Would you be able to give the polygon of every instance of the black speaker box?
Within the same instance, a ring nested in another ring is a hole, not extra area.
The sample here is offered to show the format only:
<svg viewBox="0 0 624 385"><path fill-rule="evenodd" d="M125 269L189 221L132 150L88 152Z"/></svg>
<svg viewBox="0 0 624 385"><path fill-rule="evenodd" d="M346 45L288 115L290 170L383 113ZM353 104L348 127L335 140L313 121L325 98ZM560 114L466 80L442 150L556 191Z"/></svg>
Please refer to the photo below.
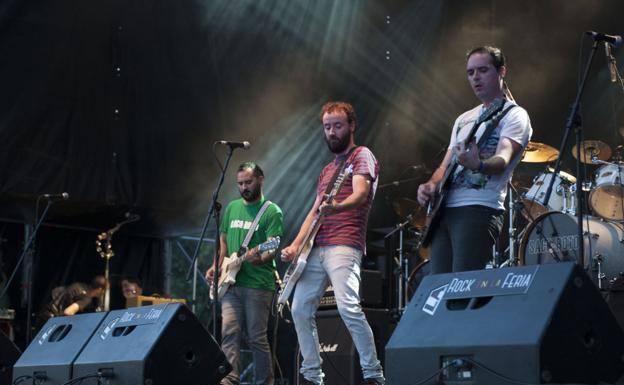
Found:
<svg viewBox="0 0 624 385"><path fill-rule="evenodd" d="M555 383L573 383L594 384L600 382L614 383L624 371L624 335L597 289L583 270L573 263L548 264L427 276L422 282L409 304L386 348L386 373L388 382L394 385L423 384L502 385L524 383L540 384Z"/></svg>
<svg viewBox="0 0 624 385"><path fill-rule="evenodd" d="M0 331L0 384L10 384L12 380L12 369L15 363L20 355L20 352L16 345L3 333L5 332Z"/></svg>
<svg viewBox="0 0 624 385"><path fill-rule="evenodd" d="M359 383L363 380L357 352L349 333L337 310L317 311L316 318L322 361L323 360L322 368L325 375L324 385L351 385ZM384 358L384 346L393 331L395 325L388 309L368 309L363 309L373 333L378 356L383 366Z"/></svg>
<svg viewBox="0 0 624 385"><path fill-rule="evenodd" d="M47 321L15 364L13 374L14 380L22 376L32 376L37 381L29 380L23 383L29 384L35 382L39 385L60 385L72 379L72 364L104 318L107 313L89 313L66 317L53 317Z"/></svg>
<svg viewBox="0 0 624 385"><path fill-rule="evenodd" d="M84 377L83 385L95 385L103 382L109 385L215 385L232 369L224 354L214 339L185 305L177 303L157 305L110 311L96 332L74 363L74 378ZM103 378L98 381L98 374Z"/></svg>

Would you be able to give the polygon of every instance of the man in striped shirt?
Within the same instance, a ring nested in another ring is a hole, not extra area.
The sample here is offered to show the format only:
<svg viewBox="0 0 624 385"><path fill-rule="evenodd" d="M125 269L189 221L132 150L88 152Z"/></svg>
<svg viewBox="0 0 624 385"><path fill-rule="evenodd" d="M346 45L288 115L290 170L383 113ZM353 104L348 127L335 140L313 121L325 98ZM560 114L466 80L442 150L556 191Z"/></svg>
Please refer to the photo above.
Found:
<svg viewBox="0 0 624 385"><path fill-rule="evenodd" d="M319 177L316 198L293 243L282 250L282 260L289 261L294 258L316 216L322 215L322 223L309 256L306 267L297 283L293 300L292 313L303 359L301 370L305 385L323 385L319 342L316 328L315 315L320 299L329 283L333 286L339 313L351 335L359 355L365 384L380 385L384 383L383 371L377 355L372 332L361 307L359 294L361 258L365 250L365 236L369 213L377 186L379 166L372 152L366 147L354 145L354 134L357 122L354 110L350 104L342 102L329 102L322 107L321 118L328 147L337 156L322 171ZM325 192L344 159L344 169L351 169L337 195L329 202L325 202Z"/></svg>

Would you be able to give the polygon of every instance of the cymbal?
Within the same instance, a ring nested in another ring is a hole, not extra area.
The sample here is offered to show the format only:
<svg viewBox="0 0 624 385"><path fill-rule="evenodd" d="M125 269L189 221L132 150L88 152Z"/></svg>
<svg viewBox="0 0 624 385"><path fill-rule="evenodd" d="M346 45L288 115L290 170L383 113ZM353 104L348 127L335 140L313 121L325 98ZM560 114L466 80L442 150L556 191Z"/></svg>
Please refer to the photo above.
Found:
<svg viewBox="0 0 624 385"><path fill-rule="evenodd" d="M417 228L421 228L424 226L426 218L426 213L424 208L416 201L412 199L403 197L395 199L392 203L392 206L395 212L400 218L405 219L410 215L412 216L409 222L411 225Z"/></svg>
<svg viewBox="0 0 624 385"><path fill-rule="evenodd" d="M588 164L592 164L592 158L597 158L597 159L605 161L611 158L612 152L611 148L605 143L601 141L597 140L586 140L581 143L581 162ZM577 159L577 149L575 144L572 149L572 155Z"/></svg>
<svg viewBox="0 0 624 385"><path fill-rule="evenodd" d="M530 141L528 144L521 161L529 163L538 163L549 162L555 160L559 154L558 150L553 147L543 143L535 142Z"/></svg>

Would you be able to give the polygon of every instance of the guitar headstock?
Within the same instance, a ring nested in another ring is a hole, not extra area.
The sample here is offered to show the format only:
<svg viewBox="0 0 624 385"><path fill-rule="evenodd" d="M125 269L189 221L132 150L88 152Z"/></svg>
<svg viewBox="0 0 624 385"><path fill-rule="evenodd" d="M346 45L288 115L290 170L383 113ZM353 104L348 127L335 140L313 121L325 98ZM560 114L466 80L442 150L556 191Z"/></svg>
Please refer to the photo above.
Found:
<svg viewBox="0 0 624 385"><path fill-rule="evenodd" d="M115 254L112 248L112 235L108 232L104 232L99 234L95 241L96 247L96 251L103 259L108 259L112 258Z"/></svg>
<svg viewBox="0 0 624 385"><path fill-rule="evenodd" d="M259 245L258 248L258 252L262 253L263 252L276 250L279 246L281 241L280 237L275 237L269 239L265 242Z"/></svg>

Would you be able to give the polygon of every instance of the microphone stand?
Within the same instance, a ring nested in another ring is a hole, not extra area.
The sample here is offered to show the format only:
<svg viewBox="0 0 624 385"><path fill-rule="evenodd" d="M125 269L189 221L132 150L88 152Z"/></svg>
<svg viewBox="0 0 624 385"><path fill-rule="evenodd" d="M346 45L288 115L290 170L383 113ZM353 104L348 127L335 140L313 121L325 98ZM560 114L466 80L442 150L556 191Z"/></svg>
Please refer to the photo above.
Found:
<svg viewBox="0 0 624 385"><path fill-rule="evenodd" d="M407 258L405 257L404 250L404 229L409 224L412 219L412 214L407 216L405 221L399 224L390 232L384 236L384 240L399 232L399 245L397 251L399 256L397 267L395 271L395 276L398 276L397 283L397 310L399 316L403 314L407 301L407 282L409 277L408 264Z"/></svg>
<svg viewBox="0 0 624 385"><path fill-rule="evenodd" d="M567 120L564 133L555 166L554 171L554 175L558 175L561 167L561 157L564 152L569 135L573 127L575 127L577 156L576 157L576 190L578 206L577 214L578 240L578 258L577 262L581 267L585 267L584 258L583 217L584 204L583 199L583 187L582 189L583 178L581 178L581 153L582 129L582 122L579 113L580 103L590 68L598 46L598 41L594 39L594 43L587 61L581 82L578 87L576 97ZM548 204L551 195L555 179L553 176L550 181L543 203Z"/></svg>
<svg viewBox="0 0 624 385"><path fill-rule="evenodd" d="M38 230L46 217L49 209L52 204L52 200L48 199L45 209L37 221L33 230L25 244L21 254L18 259L17 263L0 296L1 299L6 294L11 283L17 271L26 255L30 249L33 242L36 237ZM34 264L32 264L29 275L29 281L27 289L27 295L26 336L26 344L30 343L31 336L32 318L31 320L32 304L32 285L33 279L32 279Z"/></svg>
<svg viewBox="0 0 624 385"><path fill-rule="evenodd" d="M218 287L219 277L220 269L219 262L220 248L219 217L221 206L217 201L220 190L224 181L226 171L233 153L233 147L228 146L227 158L224 165L221 169L221 173L219 181L212 195L212 201L207 215L206 215L200 237L196 245L186 276L186 280L189 281L192 273L196 266L196 262L203 239L210 220L214 213L216 221L215 225L216 229L215 246L214 269L213 284L211 289L213 293L212 317L213 327L213 337L220 343L217 332L217 310L219 301L218 294Z"/></svg>
<svg viewBox="0 0 624 385"><path fill-rule="evenodd" d="M115 254L112 248L112 240L113 236L122 226L140 220L140 215L132 215L129 211L126 215L126 220L116 224L113 228L107 230L96 237L96 250L101 257L105 260L105 290L103 294L99 299L100 303L101 311L110 311L110 260Z"/></svg>

